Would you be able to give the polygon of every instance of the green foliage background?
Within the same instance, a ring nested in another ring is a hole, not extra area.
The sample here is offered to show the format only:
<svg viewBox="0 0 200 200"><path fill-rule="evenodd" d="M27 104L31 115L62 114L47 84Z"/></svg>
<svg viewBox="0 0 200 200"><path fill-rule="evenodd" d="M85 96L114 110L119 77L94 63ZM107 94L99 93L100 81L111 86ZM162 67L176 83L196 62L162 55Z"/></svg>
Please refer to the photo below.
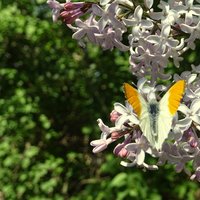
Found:
<svg viewBox="0 0 200 200"><path fill-rule="evenodd" d="M95 120L100 117L109 124L109 114L115 101L123 103L124 98L121 86L123 82L133 80L128 68L128 55L115 51L102 52L99 48L89 44L86 49L82 49L71 38L71 31L61 23L54 24L51 20L51 13L44 0L2 0L0 4L0 126L0 199L13 200L21 199L26 200L102 200L106 199L117 200L131 199L136 200L200 200L200 193L199 184L191 181L184 173L176 174L171 166L162 167L159 171L144 172L140 169L134 168L128 169L120 166L120 159L112 155L113 145L103 154L93 155L89 144L91 140L98 138L100 133ZM193 62L197 56L194 52L191 57L187 54L187 62Z"/></svg>

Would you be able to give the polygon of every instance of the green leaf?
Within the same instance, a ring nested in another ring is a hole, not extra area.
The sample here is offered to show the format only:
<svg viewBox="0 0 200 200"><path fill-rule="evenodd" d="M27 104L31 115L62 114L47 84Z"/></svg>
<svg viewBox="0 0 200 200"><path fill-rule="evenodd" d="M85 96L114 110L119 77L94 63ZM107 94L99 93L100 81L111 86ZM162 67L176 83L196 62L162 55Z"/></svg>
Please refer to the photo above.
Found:
<svg viewBox="0 0 200 200"><path fill-rule="evenodd" d="M113 179L110 184L111 187L117 187L118 188L126 185L127 175L126 173L122 172L118 174L113 178Z"/></svg>

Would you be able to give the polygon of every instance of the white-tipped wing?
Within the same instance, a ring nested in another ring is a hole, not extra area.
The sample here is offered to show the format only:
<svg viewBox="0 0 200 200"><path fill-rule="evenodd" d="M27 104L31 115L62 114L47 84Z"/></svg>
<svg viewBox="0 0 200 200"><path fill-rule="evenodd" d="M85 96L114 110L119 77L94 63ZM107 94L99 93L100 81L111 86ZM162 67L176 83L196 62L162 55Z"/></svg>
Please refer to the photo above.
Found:
<svg viewBox="0 0 200 200"><path fill-rule="evenodd" d="M155 144L155 140L152 129L151 125L150 120L148 109L148 105L144 98L141 95L137 90L127 83L124 83L124 86L125 96L130 105L132 105L133 109L137 115L139 119L140 123L139 124L142 131L144 135L151 144L153 147Z"/></svg>
<svg viewBox="0 0 200 200"><path fill-rule="evenodd" d="M151 125L150 115L148 111L148 109L146 106L147 109L144 109L144 110L141 115L140 119L140 123L139 124L142 131L144 135L153 147L154 145L155 147L155 141L156 143L154 132Z"/></svg>
<svg viewBox="0 0 200 200"><path fill-rule="evenodd" d="M182 99L184 93L185 87L185 82L184 80L180 80L173 85L163 97L160 101L159 104L159 109L158 124L158 128L157 132L158 138L155 143L156 150L157 149L161 149L163 143L166 138L167 138L171 128L173 118L176 113Z"/></svg>
<svg viewBox="0 0 200 200"><path fill-rule="evenodd" d="M163 111L160 111L160 113L158 117L158 129L157 131L158 137L155 143L156 150L157 149L161 149L162 147L163 141L164 143L165 139L167 139L169 133L172 125L173 116L167 114Z"/></svg>

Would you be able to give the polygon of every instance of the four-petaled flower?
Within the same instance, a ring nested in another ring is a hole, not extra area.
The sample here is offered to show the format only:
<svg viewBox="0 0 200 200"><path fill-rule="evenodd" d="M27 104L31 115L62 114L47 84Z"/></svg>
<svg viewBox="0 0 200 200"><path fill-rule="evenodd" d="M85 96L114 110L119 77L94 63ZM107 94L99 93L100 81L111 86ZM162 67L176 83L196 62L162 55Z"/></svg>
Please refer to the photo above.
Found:
<svg viewBox="0 0 200 200"><path fill-rule="evenodd" d="M185 118L180 120L179 119L178 126L180 126L180 128L182 128L184 127L185 131L186 130L191 126L192 122L193 122L193 123L199 131L200 129L200 99L195 99L191 104L189 109L186 105L182 104L180 106L178 110L182 112L184 115L185 113Z"/></svg>
<svg viewBox="0 0 200 200"><path fill-rule="evenodd" d="M61 10L64 8L64 4L60 4L58 1L54 0L48 0L47 3L52 10L52 15L53 21L57 21L57 20L60 15Z"/></svg>

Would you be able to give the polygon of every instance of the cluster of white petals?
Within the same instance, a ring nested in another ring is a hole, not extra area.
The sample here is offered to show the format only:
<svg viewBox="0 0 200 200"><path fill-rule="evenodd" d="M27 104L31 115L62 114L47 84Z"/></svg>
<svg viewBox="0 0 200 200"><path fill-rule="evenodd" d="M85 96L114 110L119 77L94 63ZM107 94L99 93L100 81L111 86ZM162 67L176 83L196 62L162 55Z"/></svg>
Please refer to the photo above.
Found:
<svg viewBox="0 0 200 200"><path fill-rule="evenodd" d="M71 6L72 11L68 11L67 20L65 18L66 15L60 15L70 28L74 31L73 38L79 41L80 44L84 46L86 42L90 42L100 46L105 50L116 48L122 51L129 51L130 55L130 64L131 72L138 77L143 77L147 75L151 75L151 82L155 82L159 78L167 80L170 79L170 74L165 74L164 71L171 59L177 68L179 64L183 59L180 55L190 48L195 50L195 43L196 39L200 39L200 5L199 1L189 0L171 0L167 2L161 0L158 5L153 5L156 3L152 0L144 0L142 6L140 1L122 0L102 0L98 3L89 3L85 2L79 9L75 9ZM54 20L58 18L58 13L63 9L63 3L59 5L58 1L52 0L48 0L48 4L52 7ZM88 18L85 16L83 22L79 17L85 13L89 13ZM68 1L67 0L66 4L73 3ZM154 11L159 8L159 12ZM70 23L74 21L76 22L74 24Z"/></svg>
<svg viewBox="0 0 200 200"><path fill-rule="evenodd" d="M156 85L158 80L170 80L172 77L175 82L179 80L185 80L186 86L184 96L176 114L173 119L172 126L167 139L159 150L152 146L144 135L139 126L140 122L131 105L126 102L126 106L119 103L114 103L114 109L110 115L110 119L113 124L112 128L105 125L101 119L98 119L98 124L102 133L100 139L92 141L93 150L94 154L105 150L109 144L115 142L119 139L125 138L123 142L116 145L113 153L125 159L121 164L128 167L137 166L147 169L154 170L167 162L175 165L176 172L184 171L193 179L200 181L200 137L199 133L200 129L200 66L191 66L192 71L186 71L179 75L166 74L165 69L171 60L177 68L183 59L182 54L189 49L195 50L195 41L200 38L200 0L174 0L162 1L146 0L142 1L122 0L100 0L99 3L83 2L71 2L68 0L64 3L60 3L55 0L48 0L47 2L52 10L54 22L60 17L73 32L72 38L76 39L80 45L85 46L86 42L90 42L99 46L104 50L111 50L115 48L129 53L130 72L138 78L137 88L139 93L146 99L160 99L158 95L168 89L163 85ZM148 164L146 157L147 154L155 158L155 164ZM189 161L193 167L193 172L189 171L186 166ZM149 80L143 78L148 76Z"/></svg>
<svg viewBox="0 0 200 200"><path fill-rule="evenodd" d="M113 152L117 155L130 161L122 161L121 164L127 167L137 166L151 170L156 170L160 165L164 165L166 162L175 165L176 172L181 172L182 170L194 179L200 180L200 138L199 134L200 126L200 99L198 95L195 96L196 91L199 90L199 86L200 76L196 67L194 71L181 74L182 76L174 75L174 79L177 81L181 79L186 81L186 91L182 102L177 113L174 117L172 126L168 137L162 145L162 148L158 150L153 146L148 141L141 130L139 124L139 120L131 105L126 102L126 106L119 103L114 103L114 110L110 113L110 118L114 125L113 127L106 126L101 119L98 119L99 126L102 132L100 140L91 141L91 145L94 146L93 152L95 153L100 152L106 149L108 144L115 142L119 139L124 138L124 142L117 144ZM166 87L162 85L150 86L150 82L143 78L138 80L137 88L141 95L142 94L144 98L150 100L153 98L160 99L160 93L166 92ZM146 160L145 161L146 153L154 158L155 162L154 164L148 164ZM189 171L186 166L191 161L193 168L193 172Z"/></svg>

